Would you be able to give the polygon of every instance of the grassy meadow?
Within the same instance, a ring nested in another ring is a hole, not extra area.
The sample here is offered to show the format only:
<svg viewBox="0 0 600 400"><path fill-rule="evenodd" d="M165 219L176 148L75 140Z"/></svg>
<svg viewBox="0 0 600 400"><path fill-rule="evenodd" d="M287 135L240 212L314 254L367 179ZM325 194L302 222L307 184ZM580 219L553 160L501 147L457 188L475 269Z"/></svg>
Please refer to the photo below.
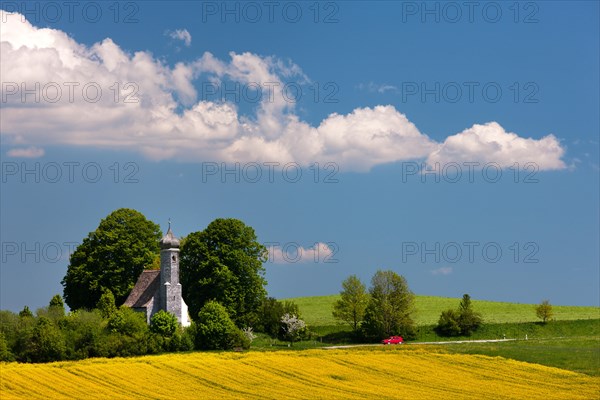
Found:
<svg viewBox="0 0 600 400"><path fill-rule="evenodd" d="M582 337L524 340L511 342L454 344L437 347L437 351L466 354L480 354L495 357L499 356L516 360L546 365L594 376L600 377L600 336L593 337Z"/></svg>
<svg viewBox="0 0 600 400"><path fill-rule="evenodd" d="M472 299L472 303L475 310L481 313L486 323L533 322L539 321L535 313L535 304L526 304L480 300ZM284 300L293 300L298 306L307 324L314 326L325 326L338 324L331 314L334 302L339 299L339 295L330 295L328 296L302 297ZM461 299L429 296L416 296L416 309L415 320L418 325L432 325L437 323L441 311L452 308L457 308ZM553 305L554 319L559 320L600 319L600 307L565 306Z"/></svg>

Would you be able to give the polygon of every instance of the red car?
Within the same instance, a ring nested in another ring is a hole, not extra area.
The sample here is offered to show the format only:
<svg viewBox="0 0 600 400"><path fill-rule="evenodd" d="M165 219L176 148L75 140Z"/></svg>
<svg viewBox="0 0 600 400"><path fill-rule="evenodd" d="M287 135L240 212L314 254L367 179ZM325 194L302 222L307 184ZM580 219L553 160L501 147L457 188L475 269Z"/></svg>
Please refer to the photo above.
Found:
<svg viewBox="0 0 600 400"><path fill-rule="evenodd" d="M382 339L382 344L388 344L386 345L395 344L402 344L403 342L403 338L400 336L392 336L388 338L383 340Z"/></svg>

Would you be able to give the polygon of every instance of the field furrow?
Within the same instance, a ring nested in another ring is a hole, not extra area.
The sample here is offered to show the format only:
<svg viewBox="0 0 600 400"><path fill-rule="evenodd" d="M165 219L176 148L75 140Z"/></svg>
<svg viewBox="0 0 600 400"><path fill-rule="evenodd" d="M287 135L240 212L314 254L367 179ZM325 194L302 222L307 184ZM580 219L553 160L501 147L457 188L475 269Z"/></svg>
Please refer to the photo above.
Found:
<svg viewBox="0 0 600 400"><path fill-rule="evenodd" d="M361 349L325 350L231 353L198 353L151 356L123 359L93 359L77 362L54 363L42 365L20 364L2 364L1 399L71 398L158 399L172 398L185 399L222 398L265 399L297 398L332 399L392 399L396 398L429 399L453 398L462 399L596 399L600 378L559 369L501 358L476 355L448 354L416 350L391 349L384 351Z"/></svg>

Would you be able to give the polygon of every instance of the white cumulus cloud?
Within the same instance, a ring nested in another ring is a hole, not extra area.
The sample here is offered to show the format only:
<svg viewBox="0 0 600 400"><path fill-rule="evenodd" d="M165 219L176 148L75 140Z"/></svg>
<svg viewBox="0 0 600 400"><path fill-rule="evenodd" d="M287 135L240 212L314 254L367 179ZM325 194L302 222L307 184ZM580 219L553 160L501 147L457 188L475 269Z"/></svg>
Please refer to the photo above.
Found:
<svg viewBox="0 0 600 400"><path fill-rule="evenodd" d="M453 272L453 268L451 267L442 267L431 271L432 274L435 275L448 275L452 273Z"/></svg>
<svg viewBox="0 0 600 400"><path fill-rule="evenodd" d="M287 78L304 85L310 81L300 67L289 60L284 61L272 56L231 52L228 59L219 59L207 51L195 60L170 67L147 51L127 52L109 38L89 46L77 42L60 30L35 27L20 15L0 11L2 36L0 46L1 58L3 121L1 134L6 144L22 147L52 145L85 146L136 151L154 160L175 159L187 161L296 162L304 166L317 162L336 162L342 170L367 171L374 166L386 163L421 159L430 163L453 161L493 161L507 167L516 162L536 162L541 170L566 168L562 158L564 150L552 134L539 139L527 138L506 131L496 122L474 126L439 143L422 133L406 116L391 105L357 108L347 114L333 113L315 125L303 121L296 111L296 104L285 97L283 89ZM226 82L258 87L262 95L261 100L251 112L241 113L236 102L198 98L199 81L220 84ZM174 31L178 39L191 41L191 35L183 31Z"/></svg>
<svg viewBox="0 0 600 400"><path fill-rule="evenodd" d="M428 164L454 162L469 162L478 161L486 163L496 163L503 167L508 167L518 162L522 164L530 162L537 164L540 170L562 169L566 167L565 163L561 160L564 150L555 136L549 135L537 140L530 138L523 138L512 132L508 132L496 122L492 122L482 125L476 124L460 133L450 136L433 152L427 158Z"/></svg>
<svg viewBox="0 0 600 400"><path fill-rule="evenodd" d="M356 87L360 90L365 90L369 92L375 93L376 92L382 94L383 94L388 91L398 92L397 91L397 87L393 85L387 84L377 84L373 82L369 82L368 84L361 83Z"/></svg>
<svg viewBox="0 0 600 400"><path fill-rule="evenodd" d="M190 33L185 29L178 29L174 31L167 31L166 34L173 39L179 40L183 41L186 47L188 47L191 45L192 37Z"/></svg>
<svg viewBox="0 0 600 400"><path fill-rule="evenodd" d="M44 156L45 152L44 149L32 146L25 148L16 148L12 149L7 152L7 156L11 157L20 158L38 158Z"/></svg>

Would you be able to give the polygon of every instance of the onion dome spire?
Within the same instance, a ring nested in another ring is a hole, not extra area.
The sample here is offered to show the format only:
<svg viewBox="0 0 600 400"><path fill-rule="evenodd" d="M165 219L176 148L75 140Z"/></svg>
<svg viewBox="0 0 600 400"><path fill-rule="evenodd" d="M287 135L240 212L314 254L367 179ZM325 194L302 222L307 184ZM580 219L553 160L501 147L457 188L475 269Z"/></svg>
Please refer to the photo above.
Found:
<svg viewBox="0 0 600 400"><path fill-rule="evenodd" d="M168 230L164 237L160 240L160 245L161 249L178 248L180 247L180 242L178 238L174 235L171 229L171 222L169 218L169 221Z"/></svg>

